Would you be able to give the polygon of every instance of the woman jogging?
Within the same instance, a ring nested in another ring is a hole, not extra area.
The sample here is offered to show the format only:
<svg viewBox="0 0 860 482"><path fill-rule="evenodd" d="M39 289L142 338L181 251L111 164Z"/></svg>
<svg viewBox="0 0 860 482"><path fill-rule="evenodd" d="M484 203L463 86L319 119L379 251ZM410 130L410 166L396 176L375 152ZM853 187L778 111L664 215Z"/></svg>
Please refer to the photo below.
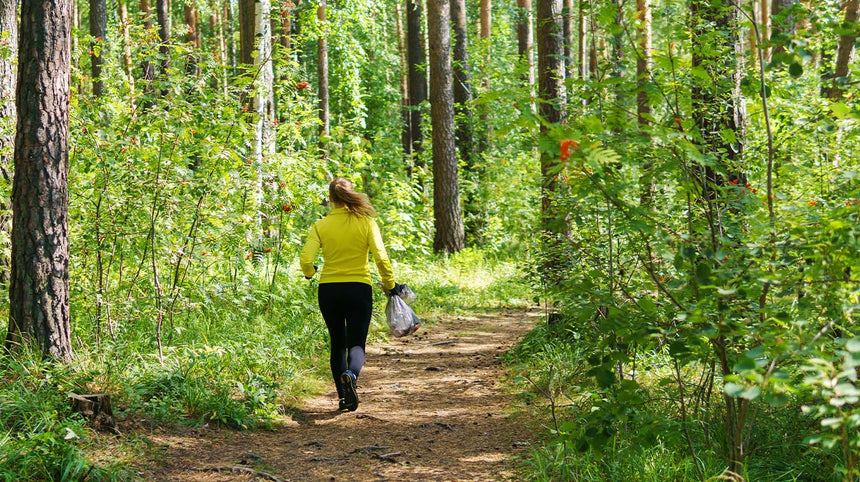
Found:
<svg viewBox="0 0 860 482"><path fill-rule="evenodd" d="M401 285L395 284L390 261L386 252L378 226L373 217L376 213L365 194L355 192L352 184L348 179L337 177L329 185L329 196L332 206L330 213L311 227L300 257L301 270L306 278L311 279L318 269L314 264L318 251L322 248L324 261L318 292L319 307L329 332L331 349L330 364L339 399L339 410L356 411L358 404L356 381L365 360L365 345L372 313L372 292L368 253L372 253L384 287L390 293L396 293Z"/></svg>

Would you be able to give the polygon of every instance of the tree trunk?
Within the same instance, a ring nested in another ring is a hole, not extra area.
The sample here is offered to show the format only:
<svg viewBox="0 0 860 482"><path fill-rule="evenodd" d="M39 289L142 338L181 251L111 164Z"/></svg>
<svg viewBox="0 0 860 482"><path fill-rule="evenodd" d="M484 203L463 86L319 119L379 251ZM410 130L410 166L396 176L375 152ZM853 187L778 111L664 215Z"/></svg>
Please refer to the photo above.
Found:
<svg viewBox="0 0 860 482"><path fill-rule="evenodd" d="M449 0L428 0L428 29L430 49L430 91L432 129L434 196L434 222L435 228L434 251L454 253L464 248L464 228L460 207L456 152L454 134L454 115L449 16Z"/></svg>
<svg viewBox="0 0 860 482"><path fill-rule="evenodd" d="M538 74L539 115L549 124L558 124L564 117L564 83L562 5L560 0L537 0L536 24L537 28ZM541 219L544 232L552 238L565 231L563 224L563 216L553 205L552 198L557 189L554 170L557 164L558 158L555 154L543 150L540 157L542 181L541 206ZM551 127L541 123L541 134L546 136Z"/></svg>
<svg viewBox="0 0 860 482"><path fill-rule="evenodd" d="M775 43L771 55L772 56L784 51L784 34L793 34L795 30L794 25L794 21L792 17L781 19L778 18L781 11L792 6L794 0L772 0L771 7L771 38Z"/></svg>
<svg viewBox="0 0 860 482"><path fill-rule="evenodd" d="M161 43L159 51L162 57L161 64L161 76L165 84L169 81L168 74L171 65L169 44L170 40L170 23L169 0L156 0L156 4L159 38ZM162 89L162 96L167 95L168 89Z"/></svg>
<svg viewBox="0 0 860 482"><path fill-rule="evenodd" d="M17 102L18 118L14 160L12 254L10 297L10 321L5 345L11 349L30 340L35 341L45 355L67 361L72 355L69 312L68 169L68 145L72 8L71 0L23 0L21 7L21 31L29 33L20 37Z"/></svg>
<svg viewBox="0 0 860 482"><path fill-rule="evenodd" d="M94 40L91 46L91 68L93 95L96 97L101 97L104 89L104 82L102 76L102 67L104 62L101 51L103 47L107 45L106 41L107 21L107 9L105 0L90 0L89 24L90 34Z"/></svg>
<svg viewBox="0 0 860 482"><path fill-rule="evenodd" d="M470 169L474 157L473 148L472 117L471 109L469 104L472 97L468 66L466 6L465 0L450 0L450 8L452 17L453 49L453 70L454 74L453 95L455 106L455 115L457 119L456 138L460 156L467 169Z"/></svg>
<svg viewBox="0 0 860 482"><path fill-rule="evenodd" d="M846 32L840 35L837 47L835 71L832 76L831 84L825 91L828 98L835 99L842 99L844 92L843 86L846 82L849 75L849 65L855 48L854 45L858 35L857 29L846 29ZM843 25L856 25L858 21L858 13L860 13L860 0L847 0L844 5L844 18Z"/></svg>
<svg viewBox="0 0 860 482"><path fill-rule="evenodd" d="M637 0L637 18L636 27L639 52L637 56L637 122L644 130L650 123L649 118L652 114L652 109L648 100L647 87L650 83L652 56L652 26L651 0ZM641 181L642 189L640 200L640 205L649 206L653 198L654 186L650 161L646 160L643 166L643 172ZM650 139L650 135L646 133L646 137Z"/></svg>
<svg viewBox="0 0 860 482"><path fill-rule="evenodd" d="M564 41L563 45L564 53L565 75L566 78L572 77L574 69L573 54L574 20L574 0L563 0L562 14L563 18L563 35Z"/></svg>
<svg viewBox="0 0 860 482"><path fill-rule="evenodd" d="M691 98L693 119L697 130L697 138L702 153L715 156L714 162L716 166L698 164L690 174L702 191L698 199L709 210L718 195L717 187L724 184L726 173L742 186L746 181L738 166L743 151L745 116L745 109L740 91L744 60L740 23L740 0L730 0L719 4L705 0L692 0L691 6L692 67L704 69L709 79L694 79ZM744 437L748 400L723 395L726 408L726 441L729 451L729 471L742 475L745 456ZM710 341L721 364L724 377L732 373L732 364L727 361L732 348L730 339L721 332ZM710 233L697 233L704 239L715 236L712 229ZM707 244L706 248L715 250L719 247Z"/></svg>
<svg viewBox="0 0 860 482"><path fill-rule="evenodd" d="M188 30L185 37L185 42L188 43L191 50L186 59L186 72L190 75L195 76L199 74L198 61L197 55L201 48L201 39L199 30L198 13L195 5L192 0L186 0L184 7L184 18L186 26Z"/></svg>
<svg viewBox="0 0 860 482"><path fill-rule="evenodd" d="M492 70L491 54L492 50L492 4L491 0L480 0L480 22L479 37L485 49L484 68L481 84L480 95L483 95L489 91L490 79L490 73ZM480 123L483 129L479 129L476 149L480 152L486 152L491 146L491 142L493 127L490 122L490 105L485 102L479 110L480 114Z"/></svg>
<svg viewBox="0 0 860 482"><path fill-rule="evenodd" d="M475 163L475 157L473 133L473 118L470 104L472 97L468 66L466 4L465 0L450 0L450 6L453 30L453 67L454 75L453 94L455 109L456 131L456 143L464 168L465 188L462 193L466 232L471 239L480 240L483 223L482 209L478 206L477 191L476 186L481 185L482 171Z"/></svg>
<svg viewBox="0 0 860 482"><path fill-rule="evenodd" d="M329 77L328 52L326 26L326 0L319 0L318 13L318 20L320 27L320 32L318 40L318 87L320 127L319 134L319 145L324 157L328 156L326 144L330 129L329 110Z"/></svg>
<svg viewBox="0 0 860 482"><path fill-rule="evenodd" d="M274 94L273 90L274 78L272 58L271 5L270 0L255 0L254 27L256 42L256 54L253 59L256 78L254 85L254 94L252 106L256 115L253 151L254 162L257 172L257 205L260 212L260 221L263 234L268 236L268 218L262 214L265 205L264 186L266 159L275 153L275 143L273 126L274 112Z"/></svg>
<svg viewBox="0 0 860 482"><path fill-rule="evenodd" d="M255 46L255 0L239 0L239 7L238 12L240 35L239 33L240 49L239 61L246 69L254 64L253 53Z"/></svg>
<svg viewBox="0 0 860 482"><path fill-rule="evenodd" d="M398 47L398 51L400 58L400 81L402 125L401 136L403 151L407 157L411 157L411 153L412 149L411 142L408 81L408 69L406 47L406 41L401 8L399 3L395 3L395 24ZM411 164L407 164L407 174L411 176Z"/></svg>
<svg viewBox="0 0 860 482"><path fill-rule="evenodd" d="M227 62L230 67L232 76L237 75L237 52L235 42L235 32L233 19L232 2L226 0L223 4L223 17L224 22L227 26L226 30L226 46L228 57Z"/></svg>
<svg viewBox="0 0 860 482"><path fill-rule="evenodd" d="M766 60L770 58L770 54L771 50L769 46L767 46L770 40L771 6L771 0L760 0L760 4L759 9L760 13L759 32L760 39L764 46L764 56Z"/></svg>
<svg viewBox="0 0 860 482"><path fill-rule="evenodd" d="M588 62L587 49L587 18L585 14L585 6L583 1L579 1L577 38L577 44L578 52L577 56L578 62L579 76L580 80L585 81L588 79L588 75L590 71ZM589 101L587 96L583 95L580 103L585 107Z"/></svg>
<svg viewBox="0 0 860 482"><path fill-rule="evenodd" d="M131 92L134 93L134 84L133 67L131 47L130 30L130 21L128 11L127 0L120 0L118 3L118 10L123 46L122 63L129 83Z"/></svg>
<svg viewBox="0 0 860 482"><path fill-rule="evenodd" d="M154 89L155 69L151 62L144 59L141 64L143 75L144 85L144 99L141 106L143 110L147 110L152 107ZM149 0L140 0L139 6L140 14L144 24L144 28L148 31L152 29L153 25Z"/></svg>
<svg viewBox="0 0 860 482"><path fill-rule="evenodd" d="M279 42L283 49L288 52L292 47L292 18L294 5L289 2L283 2L281 8L281 20Z"/></svg>
<svg viewBox="0 0 860 482"><path fill-rule="evenodd" d="M425 64L425 47L421 30L422 18L422 9L420 0L407 0L406 6L407 26L407 49L409 80L410 134L412 145L411 152L415 154L421 151L423 138L421 122L421 113L420 106L426 99L427 81L424 68L419 67Z"/></svg>
<svg viewBox="0 0 860 482"><path fill-rule="evenodd" d="M17 81L16 62L18 55L17 0L0 0L0 34L7 39L8 57L0 57L0 123L2 123L2 131L11 133L0 138L0 172L5 182L12 184L12 175L14 140L14 128L16 121L16 110L15 97ZM10 199L0 198L0 230L4 235L4 239L8 236L11 226ZM0 255L0 285L7 286L9 282L9 272L10 260L7 254L9 246L7 242L6 248Z"/></svg>
<svg viewBox="0 0 860 482"><path fill-rule="evenodd" d="M534 68L533 51L532 28L532 4L531 0L517 0L519 15L517 26L518 46L518 51L520 62L527 65L527 72L525 77L530 87L534 85ZM534 103L532 103L532 112L536 111Z"/></svg>

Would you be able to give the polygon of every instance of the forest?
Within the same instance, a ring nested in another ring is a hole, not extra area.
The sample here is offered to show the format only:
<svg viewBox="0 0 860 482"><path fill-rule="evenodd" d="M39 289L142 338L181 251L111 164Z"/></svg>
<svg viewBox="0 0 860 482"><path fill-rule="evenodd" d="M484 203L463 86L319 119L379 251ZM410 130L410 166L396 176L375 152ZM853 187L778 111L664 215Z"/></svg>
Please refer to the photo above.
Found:
<svg viewBox="0 0 860 482"><path fill-rule="evenodd" d="M0 0L0 289L10 292L0 303L0 480L25 480L609 480L860 481L860 252L860 84L857 73L860 0L54 0ZM376 370L358 388L367 402L356 414L328 415L327 334L317 304L318 281L303 278L297 259L310 226L328 212L329 181L343 175L372 200L398 283L411 285L423 328L407 339L388 337L384 311L387 296L376 287L368 364ZM253 452L222 462L217 457L240 439ZM338 445L348 432L373 446Z"/></svg>

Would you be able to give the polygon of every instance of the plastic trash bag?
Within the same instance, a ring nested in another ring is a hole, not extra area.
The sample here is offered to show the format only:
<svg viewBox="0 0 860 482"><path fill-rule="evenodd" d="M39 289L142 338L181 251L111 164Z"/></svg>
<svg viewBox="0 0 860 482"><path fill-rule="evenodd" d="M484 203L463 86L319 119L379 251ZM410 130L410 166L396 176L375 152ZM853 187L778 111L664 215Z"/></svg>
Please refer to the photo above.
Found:
<svg viewBox="0 0 860 482"><path fill-rule="evenodd" d="M390 295L385 309L387 322L392 334L396 337L402 337L413 333L419 328L421 321L408 304L407 301L413 302L417 296L405 285L400 295Z"/></svg>
<svg viewBox="0 0 860 482"><path fill-rule="evenodd" d="M406 303L410 305L415 302L416 298L417 298L415 294L405 283L402 287L401 291L398 296L403 299Z"/></svg>

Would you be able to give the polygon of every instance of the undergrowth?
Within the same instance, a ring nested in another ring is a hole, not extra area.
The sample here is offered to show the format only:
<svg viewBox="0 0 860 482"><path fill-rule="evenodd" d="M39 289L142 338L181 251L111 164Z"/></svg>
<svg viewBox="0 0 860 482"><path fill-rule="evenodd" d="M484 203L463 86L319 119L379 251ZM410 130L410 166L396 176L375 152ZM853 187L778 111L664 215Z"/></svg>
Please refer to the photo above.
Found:
<svg viewBox="0 0 860 482"><path fill-rule="evenodd" d="M111 480L127 476L120 464L98 463L89 455L101 440L80 415L72 413L68 393L110 393L118 423L131 418L162 426L214 424L241 430L275 428L282 416L299 405L303 397L330 390L326 329L316 306L316 281L305 281L291 265L281 284L207 289L205 301L188 303L191 309L173 324L167 323L162 362L157 354L152 319L111 327L112 335L98 339L78 325L74 361L66 366L43 362L35 351L0 356L3 383L0 390L0 480ZM418 295L415 309L432 330L432 319L440 314L527 305L526 291L514 263L476 250L467 250L454 256L395 259L396 281L408 283ZM384 316L385 296L375 288L374 314L369 343L380 342L388 336ZM116 439L130 451L137 440L133 432Z"/></svg>

